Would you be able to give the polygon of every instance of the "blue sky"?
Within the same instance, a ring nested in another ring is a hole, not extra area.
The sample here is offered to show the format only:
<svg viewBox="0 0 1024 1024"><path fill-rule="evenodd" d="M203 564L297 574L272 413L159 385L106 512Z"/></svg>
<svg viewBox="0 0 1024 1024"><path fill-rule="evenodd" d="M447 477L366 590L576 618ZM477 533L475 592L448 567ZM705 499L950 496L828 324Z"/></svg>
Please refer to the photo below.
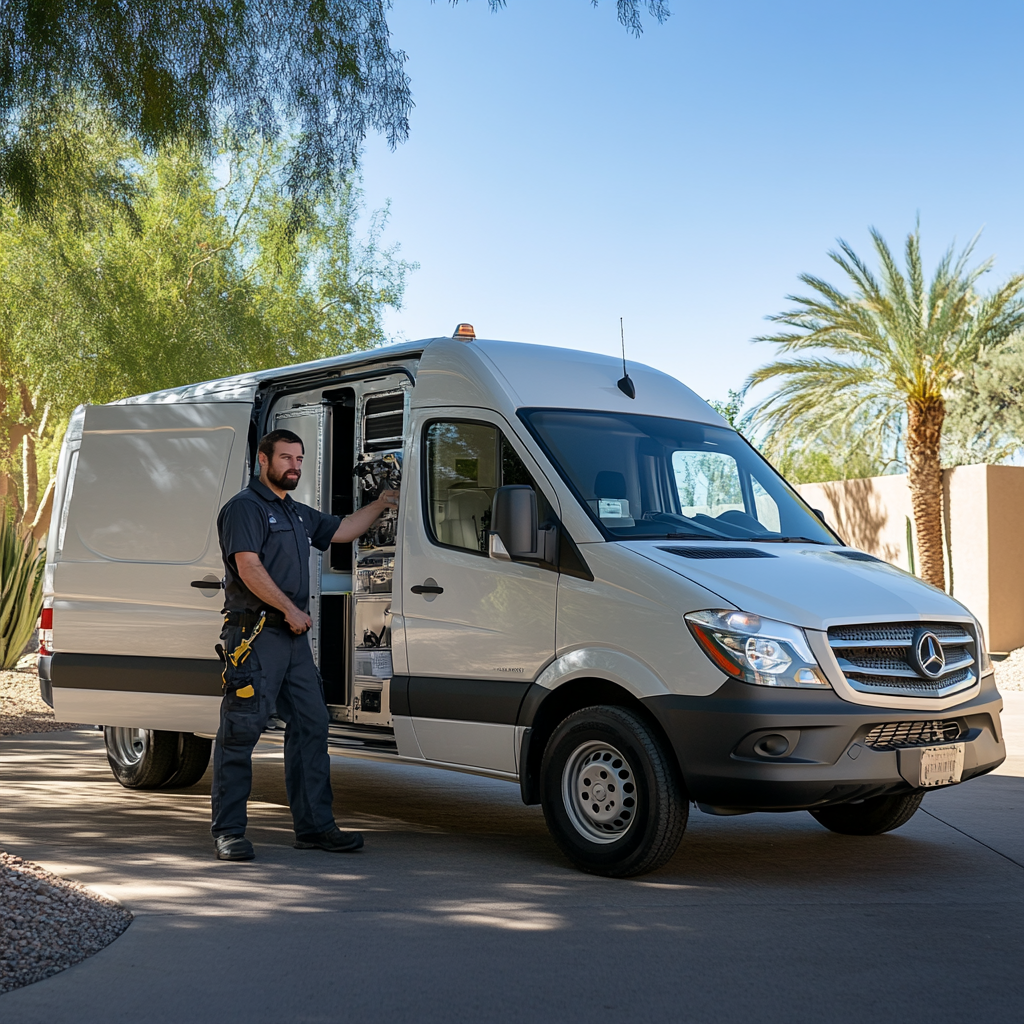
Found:
<svg viewBox="0 0 1024 1024"><path fill-rule="evenodd" d="M415 101L410 140L392 153L379 137L368 139L363 166L367 203L393 203L389 238L422 267L409 278L404 308L386 322L390 334L410 339L449 333L461 319L474 323L480 336L616 352L620 316L625 318L628 355L678 376L703 396L722 398L772 353L748 340L768 327L763 316L783 309L801 271L840 281L826 255L840 236L866 254L870 224L898 246L920 212L925 253L930 262L955 238L962 244L983 227L978 254L998 257L989 285L1024 266L1024 182L1020 121L1024 68L1019 52L1024 15L1021 3L867 0L856 5L832 2L672 2L673 18L635 40L616 23L613 0L511 0L505 10L492 15L485 0L463 0L454 9L442 0L396 0L390 19L395 44L407 51Z"/></svg>

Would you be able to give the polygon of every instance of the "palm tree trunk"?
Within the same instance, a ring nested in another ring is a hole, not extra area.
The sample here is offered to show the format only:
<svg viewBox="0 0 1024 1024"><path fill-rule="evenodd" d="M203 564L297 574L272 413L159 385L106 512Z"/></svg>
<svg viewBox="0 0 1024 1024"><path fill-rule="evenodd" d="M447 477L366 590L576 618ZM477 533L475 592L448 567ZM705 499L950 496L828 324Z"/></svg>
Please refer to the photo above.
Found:
<svg viewBox="0 0 1024 1024"><path fill-rule="evenodd" d="M941 589L945 590L945 577L942 510L943 496L940 448L942 427L945 414L944 401L940 398L928 400L912 400L908 402L908 419L906 449L909 472L909 481L917 544L919 574L922 579Z"/></svg>

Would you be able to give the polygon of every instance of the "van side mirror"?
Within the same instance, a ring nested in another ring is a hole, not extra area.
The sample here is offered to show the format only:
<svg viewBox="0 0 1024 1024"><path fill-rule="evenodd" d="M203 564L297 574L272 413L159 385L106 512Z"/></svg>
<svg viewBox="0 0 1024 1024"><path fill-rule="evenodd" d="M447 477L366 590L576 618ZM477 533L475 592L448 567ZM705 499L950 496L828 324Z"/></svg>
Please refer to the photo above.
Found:
<svg viewBox="0 0 1024 1024"><path fill-rule="evenodd" d="M541 530L538 524L538 505L535 491L529 485L507 485L497 489L493 499L488 554L493 558L501 560L532 561L554 563L557 556L557 530L553 528Z"/></svg>
<svg viewBox="0 0 1024 1024"><path fill-rule="evenodd" d="M825 515L823 511L818 509L812 509L812 511L816 516L822 523L827 525Z"/></svg>

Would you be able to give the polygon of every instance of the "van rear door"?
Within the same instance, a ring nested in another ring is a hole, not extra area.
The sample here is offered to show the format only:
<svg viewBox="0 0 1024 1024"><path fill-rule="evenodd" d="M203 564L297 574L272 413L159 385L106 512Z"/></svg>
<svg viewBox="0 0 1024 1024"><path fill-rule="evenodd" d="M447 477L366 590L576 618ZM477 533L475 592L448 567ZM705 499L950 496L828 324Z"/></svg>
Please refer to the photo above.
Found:
<svg viewBox="0 0 1024 1024"><path fill-rule="evenodd" d="M73 480L62 544L54 570L54 648L58 652L184 659L215 659L214 647L221 627L222 590L217 585L223 574L215 521L222 504L246 483L248 431L253 404L244 400L190 404L137 404L88 407Z"/></svg>

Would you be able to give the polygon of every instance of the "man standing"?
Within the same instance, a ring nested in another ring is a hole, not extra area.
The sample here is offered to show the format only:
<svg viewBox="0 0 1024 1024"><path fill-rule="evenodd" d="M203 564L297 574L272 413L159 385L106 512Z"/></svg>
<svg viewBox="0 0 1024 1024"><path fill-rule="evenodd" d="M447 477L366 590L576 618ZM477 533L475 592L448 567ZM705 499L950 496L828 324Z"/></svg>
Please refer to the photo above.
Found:
<svg viewBox="0 0 1024 1024"><path fill-rule="evenodd" d="M363 847L362 834L341 831L334 822L327 743L329 718L318 673L306 634L312 623L309 614L309 547L326 550L331 542L350 543L367 531L387 508L398 504L398 491L388 491L344 520L293 501L289 493L300 481L304 450L301 439L289 430L276 430L263 437L257 450L261 475L224 505L217 522L225 568L226 616L223 632L226 683L214 755L212 795L212 828L218 860L251 860L256 855L246 833L246 804L251 788L251 755L273 707L286 725L284 744L286 788L296 833L295 848L348 852Z"/></svg>

